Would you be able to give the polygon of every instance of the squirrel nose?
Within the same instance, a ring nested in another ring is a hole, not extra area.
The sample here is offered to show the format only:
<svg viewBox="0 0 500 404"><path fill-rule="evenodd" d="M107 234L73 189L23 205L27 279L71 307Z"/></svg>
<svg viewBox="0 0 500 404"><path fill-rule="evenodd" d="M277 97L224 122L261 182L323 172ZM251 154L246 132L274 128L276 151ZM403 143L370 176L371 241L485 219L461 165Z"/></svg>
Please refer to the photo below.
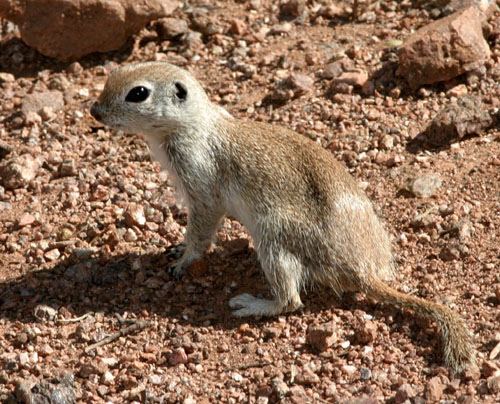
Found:
<svg viewBox="0 0 500 404"><path fill-rule="evenodd" d="M90 113L96 120L101 121L102 119L102 117L99 111L99 105L96 101L91 107L90 109Z"/></svg>

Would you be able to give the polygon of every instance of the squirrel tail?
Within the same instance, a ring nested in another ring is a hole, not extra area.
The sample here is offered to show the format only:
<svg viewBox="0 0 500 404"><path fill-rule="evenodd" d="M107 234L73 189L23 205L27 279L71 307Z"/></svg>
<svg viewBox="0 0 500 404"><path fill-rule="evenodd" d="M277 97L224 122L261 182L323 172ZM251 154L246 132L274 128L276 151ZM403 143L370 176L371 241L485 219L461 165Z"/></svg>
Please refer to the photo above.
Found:
<svg viewBox="0 0 500 404"><path fill-rule="evenodd" d="M475 352L471 333L469 332L462 319L453 311L446 306L417 297L400 292L385 283L376 277L372 277L369 282L364 283L362 290L366 295L382 302L388 302L399 307L411 309L419 315L434 320L437 324L440 330L443 342L443 346L444 350L443 354L445 364L456 374L460 373L470 365L475 364Z"/></svg>

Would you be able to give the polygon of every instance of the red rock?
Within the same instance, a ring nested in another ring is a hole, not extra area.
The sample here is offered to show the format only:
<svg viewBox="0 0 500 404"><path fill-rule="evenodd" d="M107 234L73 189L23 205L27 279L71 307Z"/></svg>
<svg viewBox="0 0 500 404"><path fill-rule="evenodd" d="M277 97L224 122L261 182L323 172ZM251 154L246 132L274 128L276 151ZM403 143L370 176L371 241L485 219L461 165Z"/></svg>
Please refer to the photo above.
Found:
<svg viewBox="0 0 500 404"><path fill-rule="evenodd" d="M488 377L496 375L498 371L500 375L500 370L498 365L493 361L484 361L482 365L481 372L484 377L488 378Z"/></svg>
<svg viewBox="0 0 500 404"><path fill-rule="evenodd" d="M213 16L204 13L194 12L191 17L191 25L192 29L204 35L209 36L220 34L224 31L223 30L219 20Z"/></svg>
<svg viewBox="0 0 500 404"><path fill-rule="evenodd" d="M64 103L63 94L59 91L55 90L53 91L37 92L29 94L24 97L22 102L21 111L26 115L32 112L39 114L43 108L50 107L54 111L58 111L64 107Z"/></svg>
<svg viewBox="0 0 500 404"><path fill-rule="evenodd" d="M305 94L311 90L315 81L310 77L306 75L298 73L292 73L286 81L289 88L293 90L295 96L299 96Z"/></svg>
<svg viewBox="0 0 500 404"><path fill-rule="evenodd" d="M0 18L8 19L18 25L23 41L36 49L42 54L62 60L75 59L94 52L105 52L120 48L132 34L136 33L151 21L168 15L181 3L175 0L145 0L138 2L134 0L117 0L113 1L95 0L44 0L21 2L10 0L1 0L0 5Z"/></svg>
<svg viewBox="0 0 500 404"><path fill-rule="evenodd" d="M280 18L297 18L301 16L304 12L306 7L305 0L290 0L280 5Z"/></svg>
<svg viewBox="0 0 500 404"><path fill-rule="evenodd" d="M473 6L458 11L444 18L435 21L423 27L409 37L400 49L398 74L405 77L411 87L415 89L424 84L432 84L437 82L449 80L461 74L479 67L490 57L490 50L488 44L483 37L482 26L485 16L477 7Z"/></svg>
<svg viewBox="0 0 500 404"><path fill-rule="evenodd" d="M279 103L283 103L291 99L299 97L311 91L314 84L314 79L304 74L293 72L286 78L280 81L272 93L266 96L266 101Z"/></svg>
<svg viewBox="0 0 500 404"><path fill-rule="evenodd" d="M395 404L401 404L413 397L415 396L415 392L411 386L410 384L405 383L400 386L396 392L396 394L394 400Z"/></svg>
<svg viewBox="0 0 500 404"><path fill-rule="evenodd" d="M124 215L125 221L127 225L131 227L133 226L137 226L141 227L145 225L146 219L143 205L134 204L136 203L130 203Z"/></svg>
<svg viewBox="0 0 500 404"><path fill-rule="evenodd" d="M278 397L276 398L281 399L284 397L289 393L290 389L286 383L282 380L278 378L274 378L271 383L272 383L272 385L273 393ZM303 390L300 386L295 386L298 387Z"/></svg>
<svg viewBox="0 0 500 404"><path fill-rule="evenodd" d="M232 240L225 245L225 253L229 256L237 255L242 253L248 250L249 246L249 240L245 238L240 238Z"/></svg>
<svg viewBox="0 0 500 404"><path fill-rule="evenodd" d="M342 7L334 4L329 4L324 6L323 6L319 9L318 14L320 16L329 19L344 15L346 10Z"/></svg>
<svg viewBox="0 0 500 404"><path fill-rule="evenodd" d="M263 330L263 334L265 337L266 338L270 339L277 338L282 334L282 330L280 328L274 327L265 327Z"/></svg>
<svg viewBox="0 0 500 404"><path fill-rule="evenodd" d="M334 344L337 340L337 336L335 333L335 325L332 321L324 324L318 325L309 325L307 330L306 341L311 347L317 351L322 352L324 351Z"/></svg>
<svg viewBox="0 0 500 404"><path fill-rule="evenodd" d="M56 248L51 250L50 250L45 253L44 256L47 260L52 261L57 260L60 256L61 255L59 250Z"/></svg>
<svg viewBox="0 0 500 404"><path fill-rule="evenodd" d="M446 246L441 249L441 250L438 257L444 261L452 261L459 260L460 258L460 251L456 248L452 246Z"/></svg>
<svg viewBox="0 0 500 404"><path fill-rule="evenodd" d="M464 371L463 375L465 380L469 380L476 381L480 379L481 375L480 368L476 365L471 365Z"/></svg>
<svg viewBox="0 0 500 404"><path fill-rule="evenodd" d="M366 83L368 79L368 75L366 71L360 70L352 71L344 72L334 79L333 82L338 83L342 83L358 87L363 87Z"/></svg>
<svg viewBox="0 0 500 404"><path fill-rule="evenodd" d="M110 196L109 191L109 189L104 186L99 184L94 191L91 196L91 200L96 201L104 201L108 200Z"/></svg>
<svg viewBox="0 0 500 404"><path fill-rule="evenodd" d="M376 339L378 333L377 329L377 325L374 322L370 321L365 321L362 325L360 329L357 330L356 337L357 342L364 345L368 344L372 342Z"/></svg>
<svg viewBox="0 0 500 404"><path fill-rule="evenodd" d="M34 216L28 213L25 213L20 217L18 221L18 226L20 227L24 227L33 224L35 221L36 220Z"/></svg>
<svg viewBox="0 0 500 404"><path fill-rule="evenodd" d="M425 388L425 397L431 402L438 402L441 398L443 394L444 388L445 387L440 378L436 376L430 379Z"/></svg>
<svg viewBox="0 0 500 404"><path fill-rule="evenodd" d="M8 189L14 189L26 186L36 175L41 166L42 162L41 159L35 158L29 154L25 154L9 160L0 167L0 177L2 180L4 186Z"/></svg>
<svg viewBox="0 0 500 404"><path fill-rule="evenodd" d="M188 359L188 358L183 348L178 348L173 351L173 352L168 354L167 357L168 363L173 366L174 366L187 363Z"/></svg>
<svg viewBox="0 0 500 404"><path fill-rule="evenodd" d="M304 404L310 401L303 387L298 385L294 385L296 386L291 387L289 391L289 398L291 403L296 404Z"/></svg>
<svg viewBox="0 0 500 404"><path fill-rule="evenodd" d="M171 39L182 35L190 31L187 23L185 20L177 18L168 17L164 18L158 20L156 24L158 32L161 38L166 39Z"/></svg>
<svg viewBox="0 0 500 404"><path fill-rule="evenodd" d="M467 88L464 84L460 84L451 88L451 89L447 91L447 95L455 97L460 97L466 95L468 92Z"/></svg>
<svg viewBox="0 0 500 404"><path fill-rule="evenodd" d="M247 26L245 22L239 19L234 18L236 19L231 20L231 25L229 31L231 33L240 36L245 34L247 30Z"/></svg>
<svg viewBox="0 0 500 404"><path fill-rule="evenodd" d="M495 123L495 119L491 116L486 107L478 97L468 96L464 96L458 99L456 103L451 103L440 111L433 119L423 133L425 140L434 145L438 146L445 145L471 135L482 135L480 134Z"/></svg>
<svg viewBox="0 0 500 404"><path fill-rule="evenodd" d="M0 83L10 83L15 81L15 77L13 74L4 72L0 72Z"/></svg>
<svg viewBox="0 0 500 404"><path fill-rule="evenodd" d="M296 376L295 381L297 384L304 385L313 385L317 384L321 381L320 380L319 376L306 367L303 371Z"/></svg>
<svg viewBox="0 0 500 404"><path fill-rule="evenodd" d="M423 174L419 175L411 181L410 188L411 193L415 196L421 198L428 198L434 196L442 185L442 180L439 175L432 173L427 174Z"/></svg>
<svg viewBox="0 0 500 404"><path fill-rule="evenodd" d="M351 59L347 58L343 58L331 63L326 65L324 70L321 75L322 78L328 79L332 79L337 77L341 75L345 71L351 71L354 67L354 63Z"/></svg>

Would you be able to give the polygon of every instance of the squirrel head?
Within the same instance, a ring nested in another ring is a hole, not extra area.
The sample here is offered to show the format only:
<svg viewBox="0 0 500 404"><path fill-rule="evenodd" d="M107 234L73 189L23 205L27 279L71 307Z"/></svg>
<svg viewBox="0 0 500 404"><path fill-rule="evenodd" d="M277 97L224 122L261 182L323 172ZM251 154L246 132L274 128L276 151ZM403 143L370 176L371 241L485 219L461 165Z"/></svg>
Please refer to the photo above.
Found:
<svg viewBox="0 0 500 404"><path fill-rule="evenodd" d="M217 109L211 104L205 91L196 79L187 71L171 64L163 62L146 62L123 66L112 71L98 100L92 106L90 111L92 116L99 121L115 129L119 129L129 133L139 133L150 134L175 132L183 128L197 127L212 116Z"/></svg>

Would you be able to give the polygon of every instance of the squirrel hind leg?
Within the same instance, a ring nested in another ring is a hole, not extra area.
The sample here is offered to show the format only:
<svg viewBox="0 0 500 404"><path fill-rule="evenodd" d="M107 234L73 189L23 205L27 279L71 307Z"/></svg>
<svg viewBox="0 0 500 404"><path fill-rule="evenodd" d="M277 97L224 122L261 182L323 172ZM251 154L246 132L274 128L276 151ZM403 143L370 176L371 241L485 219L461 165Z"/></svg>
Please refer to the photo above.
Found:
<svg viewBox="0 0 500 404"><path fill-rule="evenodd" d="M265 254L260 253L263 270L271 288L273 299L260 299L246 293L237 296L231 299L229 303L230 307L235 309L232 314L239 317L250 316L274 316L286 312L291 312L296 310L302 306L302 302L300 296L300 292L302 284L303 268L299 260L293 255L287 252L280 251L273 254L269 253Z"/></svg>

